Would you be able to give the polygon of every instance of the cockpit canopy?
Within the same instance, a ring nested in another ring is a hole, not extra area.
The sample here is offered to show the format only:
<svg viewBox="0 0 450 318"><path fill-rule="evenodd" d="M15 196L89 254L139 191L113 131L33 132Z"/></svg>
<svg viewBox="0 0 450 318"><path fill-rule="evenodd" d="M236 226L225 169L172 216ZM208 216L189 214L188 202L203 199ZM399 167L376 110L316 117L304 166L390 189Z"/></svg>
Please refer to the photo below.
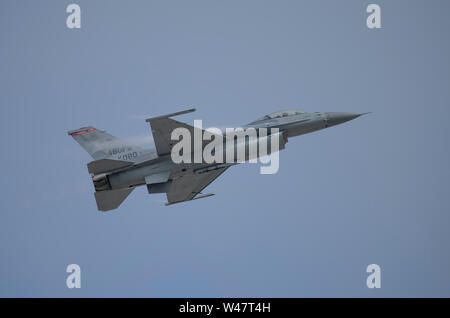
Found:
<svg viewBox="0 0 450 318"><path fill-rule="evenodd" d="M254 121L255 122L264 120L273 119L279 118L292 116L295 115L303 114L306 112L295 110L282 110L264 116Z"/></svg>

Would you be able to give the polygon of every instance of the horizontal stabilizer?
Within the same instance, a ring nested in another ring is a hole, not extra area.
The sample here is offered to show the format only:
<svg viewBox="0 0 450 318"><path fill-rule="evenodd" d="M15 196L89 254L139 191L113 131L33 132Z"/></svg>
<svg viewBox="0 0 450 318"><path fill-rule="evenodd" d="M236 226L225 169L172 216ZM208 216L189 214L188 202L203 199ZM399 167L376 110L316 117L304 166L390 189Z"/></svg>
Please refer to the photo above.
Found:
<svg viewBox="0 0 450 318"><path fill-rule="evenodd" d="M135 188L127 188L123 189L111 190L102 191L98 191L94 193L98 209L101 211L106 211L118 208L119 206L133 190Z"/></svg>
<svg viewBox="0 0 450 318"><path fill-rule="evenodd" d="M133 165L133 162L123 161L119 160L105 159L101 159L99 160L93 161L89 163L87 165L89 173L94 174L98 174L107 172L123 168L129 166Z"/></svg>

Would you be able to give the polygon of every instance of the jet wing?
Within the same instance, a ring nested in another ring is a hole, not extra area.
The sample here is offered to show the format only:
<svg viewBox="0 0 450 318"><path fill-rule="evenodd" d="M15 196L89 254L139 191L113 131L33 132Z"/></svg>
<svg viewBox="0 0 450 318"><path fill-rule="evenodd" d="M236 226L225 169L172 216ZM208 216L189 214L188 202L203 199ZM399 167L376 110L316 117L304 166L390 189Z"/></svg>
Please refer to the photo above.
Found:
<svg viewBox="0 0 450 318"><path fill-rule="evenodd" d="M169 118L169 117L182 114L189 113L195 111L195 109L191 109L182 111L162 116L146 119L150 124L154 140L157 152L159 156L170 154L172 147L179 141L171 140L171 135L173 130L177 128L185 128L189 130L193 138L194 134L194 130L199 129L189 125Z"/></svg>
<svg viewBox="0 0 450 318"><path fill-rule="evenodd" d="M167 194L167 201L166 205L197 199L213 195L215 194L208 194L197 196L205 188L225 171L230 167L228 166L226 167L217 169L201 173L190 172L172 180L171 188Z"/></svg>

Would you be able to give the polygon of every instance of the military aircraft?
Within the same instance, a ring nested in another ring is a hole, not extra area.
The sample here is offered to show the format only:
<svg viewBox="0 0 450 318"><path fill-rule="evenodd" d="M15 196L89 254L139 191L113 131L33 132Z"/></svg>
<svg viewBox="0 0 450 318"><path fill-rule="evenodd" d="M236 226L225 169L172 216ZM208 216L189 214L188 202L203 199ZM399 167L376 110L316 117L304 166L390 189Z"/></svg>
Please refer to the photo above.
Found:
<svg viewBox="0 0 450 318"><path fill-rule="evenodd" d="M224 163L174 163L171 156L171 151L176 142L172 138L172 132L177 128L185 128L194 135L199 128L171 119L171 117L196 111L193 109L147 119L150 125L155 146L145 149L90 126L67 132L95 159L86 166L92 176L95 192L95 197L98 209L104 211L116 209L137 186L145 185L150 193L166 193L167 201L166 205L198 199L210 196L215 194L202 194L201 191L231 166L240 162ZM308 133L343 123L358 117L364 114L337 112L320 112L310 113L294 110L282 110L262 117L241 127L245 129L252 127L256 130L278 128L279 150L284 149L288 138Z"/></svg>

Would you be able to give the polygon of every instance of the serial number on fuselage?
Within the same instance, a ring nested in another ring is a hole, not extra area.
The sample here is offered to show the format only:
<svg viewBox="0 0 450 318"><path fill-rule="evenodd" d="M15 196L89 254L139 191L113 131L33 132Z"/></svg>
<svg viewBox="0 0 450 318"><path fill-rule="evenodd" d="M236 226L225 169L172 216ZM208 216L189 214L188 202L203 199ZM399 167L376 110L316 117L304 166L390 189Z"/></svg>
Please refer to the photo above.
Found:
<svg viewBox="0 0 450 318"><path fill-rule="evenodd" d="M108 152L109 156L117 156L117 159L120 160L130 160L136 158L138 155L139 154L135 151L125 153L126 151L130 151L132 150L131 148L123 147L117 147L119 148L114 148L109 150Z"/></svg>

